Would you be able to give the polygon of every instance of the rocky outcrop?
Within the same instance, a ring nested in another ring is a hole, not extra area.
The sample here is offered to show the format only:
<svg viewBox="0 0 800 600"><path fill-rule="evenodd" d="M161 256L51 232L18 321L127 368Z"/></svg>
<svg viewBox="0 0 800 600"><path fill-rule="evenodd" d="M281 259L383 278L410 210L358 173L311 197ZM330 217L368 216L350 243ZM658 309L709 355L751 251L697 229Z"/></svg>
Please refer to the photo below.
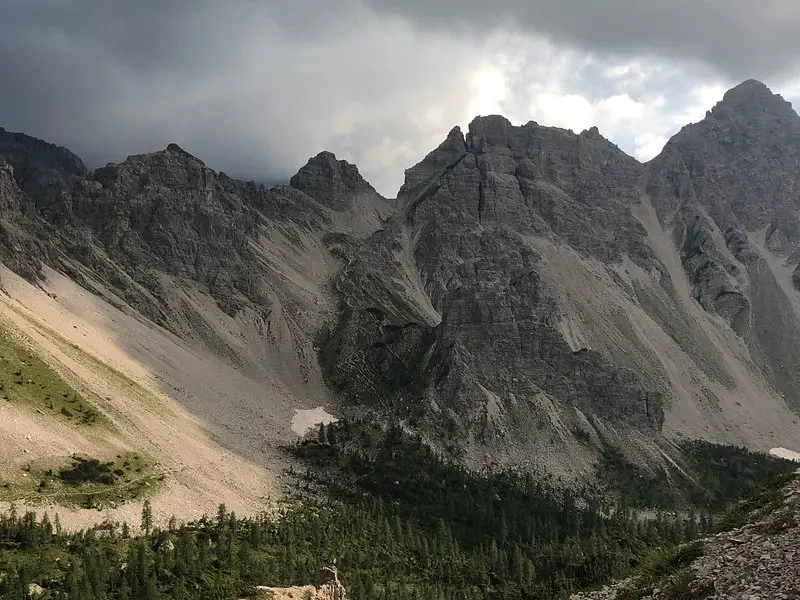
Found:
<svg viewBox="0 0 800 600"><path fill-rule="evenodd" d="M324 206L337 210L344 210L353 196L364 193L378 195L372 186L362 178L356 166L343 160L338 160L333 153L325 151L310 159L290 180L290 185L314 199Z"/></svg>
<svg viewBox="0 0 800 600"><path fill-rule="evenodd" d="M674 218L674 233L677 245L680 250L681 262L691 284L694 297L706 311L718 313L729 322L734 331L741 335L746 333L750 325L750 302L742 288L743 278L743 271L738 260L732 260L728 246L720 248L717 243L721 236L714 237L716 226L700 208L692 204L683 204ZM742 255L746 246L746 237L736 247L734 254ZM732 238L737 232L732 229L730 233Z"/></svg>
<svg viewBox="0 0 800 600"><path fill-rule="evenodd" d="M346 600L347 595L345 587L338 578L338 574L335 568L324 568L317 586L312 585L289 587L277 587L259 586L255 588L253 595L247 597L266 600Z"/></svg>
<svg viewBox="0 0 800 600"><path fill-rule="evenodd" d="M634 579L623 581L592 593L572 595L571 600L611 600L634 597L644 600L676 600L682 598L726 600L763 600L800 598L800 553L796 543L800 535L800 471L790 483L775 493L777 500L752 512L746 525L704 539L699 542L699 557L675 573L669 573L657 581L644 584Z"/></svg>
<svg viewBox="0 0 800 600"><path fill-rule="evenodd" d="M13 133L0 128L0 153L14 169L15 179L18 185L35 206L36 210L43 212L52 220L60 220L64 217L65 202L76 179L84 177L88 172L82 160L65 148L19 133Z"/></svg>
<svg viewBox="0 0 800 600"><path fill-rule="evenodd" d="M30 201L18 186L15 176L14 168L0 154L0 258L4 264L16 273L30 280L35 280L41 276L42 258L55 255L55 251L51 243L54 236L52 231L36 219L26 217L26 208Z"/></svg>
<svg viewBox="0 0 800 600"><path fill-rule="evenodd" d="M346 597L343 588L336 590L331 585L322 585L318 587L309 585L305 586L281 587L258 586L253 590L253 594L240 599L242 600L342 600Z"/></svg>
<svg viewBox="0 0 800 600"><path fill-rule="evenodd" d="M42 597L45 593L45 589L39 585L35 583L31 583L27 585L26 598L30 600L36 600Z"/></svg>
<svg viewBox="0 0 800 600"><path fill-rule="evenodd" d="M660 268L645 240L647 234L628 209L638 196L639 165L595 132L574 133L530 124L516 128L500 116L473 120L466 138L455 128L439 148L408 172L398 198L399 214L352 256L337 285L344 298L343 317L323 342L323 363L333 387L357 405L393 411L415 425L430 427L464 452L502 452L499 448L527 447L537 429L543 432L541 441L558 448L587 417L657 434L663 421L663 398L660 390L644 387L633 372L615 367L601 352L572 349L560 331L557 295L541 278L542 258L533 239L572 246L586 259L611 264L627 255L647 269Z"/></svg>
<svg viewBox="0 0 800 600"><path fill-rule="evenodd" d="M800 119L789 103L758 81L749 80L730 90L702 121L685 127L667 143L662 153L648 165L647 190L662 221L673 222L681 249L682 262L696 298L705 309L721 315L744 340L754 358L776 388L796 406L800 406L800 382L784 366L800 358L791 348L800 333L800 321L786 292L798 284L794 276L781 283L785 275L776 271L775 265L783 262L796 270L800 240L800 195L796 175L800 166Z"/></svg>

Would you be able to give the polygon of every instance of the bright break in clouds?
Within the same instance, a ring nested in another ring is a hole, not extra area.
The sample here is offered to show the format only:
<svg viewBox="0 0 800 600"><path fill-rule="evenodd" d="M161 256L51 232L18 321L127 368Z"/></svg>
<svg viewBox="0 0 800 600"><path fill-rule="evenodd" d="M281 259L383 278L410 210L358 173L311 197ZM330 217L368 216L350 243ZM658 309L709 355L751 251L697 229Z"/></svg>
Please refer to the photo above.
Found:
<svg viewBox="0 0 800 600"><path fill-rule="evenodd" d="M311 156L325 148L358 164L365 176L385 194L394 195L406 169L435 147L453 125L464 125L478 114L502 113L518 124L530 120L580 131L593 125L640 161L650 159L682 124L701 118L729 86L754 76L790 98L799 96L800 4L779 0L636 1L537 0L390 2L386 0L349 1L162 0L0 0L0 73L4 91L0 107L0 126L69 146L93 166L177 142L215 168L237 176L266 181L283 181Z"/></svg>

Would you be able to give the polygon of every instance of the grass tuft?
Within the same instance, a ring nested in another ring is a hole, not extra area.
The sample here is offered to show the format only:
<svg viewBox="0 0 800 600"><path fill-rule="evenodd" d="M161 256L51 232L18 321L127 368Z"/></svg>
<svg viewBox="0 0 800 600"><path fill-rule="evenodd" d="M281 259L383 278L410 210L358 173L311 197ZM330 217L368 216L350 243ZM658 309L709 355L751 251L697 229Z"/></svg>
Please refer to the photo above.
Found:
<svg viewBox="0 0 800 600"><path fill-rule="evenodd" d="M8 331L0 329L0 393L4 401L27 406L43 412L48 412L77 425L86 426L109 425L103 416L80 394L68 384L44 362L19 343L13 339Z"/></svg>
<svg viewBox="0 0 800 600"><path fill-rule="evenodd" d="M58 468L42 470L26 467L21 482L0 482L0 501L16 502L22 501L31 505L53 503L72 507L99 508L121 504L127 501L138 500L149 496L166 476L156 471L148 461L138 454L119 455L115 460L105 462L92 458L73 456L68 464Z"/></svg>
<svg viewBox="0 0 800 600"><path fill-rule="evenodd" d="M636 574L628 584L617 592L616 600L638 600L652 594L654 588L662 581L667 578L673 578L668 585L675 587L675 596L669 596L677 599L692 598L681 594L690 589L690 584L694 577L688 566L695 560L703 555L703 542L695 541L678 546L657 548L649 552L643 559Z"/></svg>

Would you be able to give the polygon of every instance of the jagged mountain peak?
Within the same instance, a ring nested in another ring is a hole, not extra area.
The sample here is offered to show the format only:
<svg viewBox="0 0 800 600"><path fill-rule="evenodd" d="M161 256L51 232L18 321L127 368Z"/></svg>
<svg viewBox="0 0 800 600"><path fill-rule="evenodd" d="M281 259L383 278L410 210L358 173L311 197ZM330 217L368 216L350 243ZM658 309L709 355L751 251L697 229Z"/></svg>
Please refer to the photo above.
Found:
<svg viewBox="0 0 800 600"><path fill-rule="evenodd" d="M195 182L206 172L212 172L206 166L204 161L188 152L175 143L171 143L162 150L129 155L120 163L111 162L106 165L95 170L91 175L91 179L100 182L105 186L112 185L120 179L123 183L128 179L137 178L142 185L145 181L160 180L171 182L184 181L188 178Z"/></svg>
<svg viewBox="0 0 800 600"><path fill-rule="evenodd" d="M513 127L513 125L507 117L497 114L493 114L489 115L478 115L471 121L468 127L469 132L475 132L484 129L505 130Z"/></svg>
<svg viewBox="0 0 800 600"><path fill-rule="evenodd" d="M691 284L693 297L708 311L724 316L735 333L747 342L752 357L758 364L769 365L765 375L782 396L796 403L800 397L800 382L790 365L796 365L800 358L795 341L800 333L800 320L792 305L796 300L790 290L797 280L780 269L797 269L796 253L800 250L800 189L797 184L797 174L800 169L800 120L788 102L757 80L748 80L728 91L702 121L684 127L648 165L647 193L663 224L668 224L681 252L682 264ZM778 270L769 271L775 257L771 252L788 262Z"/></svg>
<svg viewBox="0 0 800 600"><path fill-rule="evenodd" d="M459 139L463 140L463 133L461 127L456 125L448 133L446 139L449 140L455 139Z"/></svg>
<svg viewBox="0 0 800 600"><path fill-rule="evenodd" d="M339 160L333 152L323 150L313 157L301 168L296 175L292 177L292 187L298 187L294 184L302 185L304 181L310 176L322 176L326 178L340 180L346 182L363 180L356 165L344 160Z"/></svg>
<svg viewBox="0 0 800 600"><path fill-rule="evenodd" d="M726 91L723 97L723 102L735 102L741 100L769 101L781 98L779 94L774 93L765 83L755 79L748 79L733 87Z"/></svg>
<svg viewBox="0 0 800 600"><path fill-rule="evenodd" d="M339 160L331 151L322 151L310 159L290 180L290 186L313 198L325 206L339 211L347 208L347 199L357 194L366 193L374 194L378 198L378 193L361 175L356 165L344 160Z"/></svg>
<svg viewBox="0 0 800 600"><path fill-rule="evenodd" d="M791 104L759 81L750 79L729 90L701 121L685 126L667 143L662 151L648 166L651 173L648 191L657 200L655 205L663 211L674 210L681 202L696 201L707 209L718 223L729 224L737 220L748 229L755 230L784 220L783 211L795 209L798 203L795 175L800 164L800 119Z"/></svg>
<svg viewBox="0 0 800 600"><path fill-rule="evenodd" d="M205 166L205 163L199 158L183 149L182 147L175 143L170 143L163 152L168 153L186 158L199 163Z"/></svg>
<svg viewBox="0 0 800 600"><path fill-rule="evenodd" d="M139 154L127 157L125 163L141 161L150 162L154 161L159 162L165 161L171 164L175 162L189 166L193 166L205 168L206 164L203 160L187 151L176 143L169 143L163 150L147 153Z"/></svg>
<svg viewBox="0 0 800 600"><path fill-rule="evenodd" d="M743 117L749 121L769 119L786 120L798 120L798 117L791 104L780 95L772 92L768 86L756 79L749 79L728 90L712 110L707 113L707 117L722 119L729 119L737 117Z"/></svg>
<svg viewBox="0 0 800 600"><path fill-rule="evenodd" d="M544 126L533 120L518 126L511 123L509 119L501 115L477 116L470 124L466 140L467 150L482 153L491 148L510 148L515 154L526 154L530 152L550 151L559 148L559 152L575 147L576 142L587 139L590 143L583 146L584 148L595 147L602 152L610 151L621 156L624 152L615 144L601 134L596 125L577 134L573 130L550 126Z"/></svg>
<svg viewBox="0 0 800 600"><path fill-rule="evenodd" d="M509 137L515 126L505 117L501 115L488 115L486 116L479 116L472 120L469 125L466 140L467 147L471 150L475 150L479 151L488 146L507 146Z"/></svg>
<svg viewBox="0 0 800 600"><path fill-rule="evenodd" d="M332 165L337 164L340 162L347 164L351 164L344 160L339 161L339 160L333 152L326 150L322 150L315 156L310 158L308 162L312 162L317 163L317 162L330 164Z"/></svg>
<svg viewBox="0 0 800 600"><path fill-rule="evenodd" d="M109 163L105 166L97 169L91 174L91 179L100 183L105 187L114 188L129 189L133 181L137 182L138 189L142 190L154 184L185 189L206 189L215 174L202 160L184 150L174 142L162 150L146 153L129 155L121 163Z"/></svg>
<svg viewBox="0 0 800 600"><path fill-rule="evenodd" d="M458 126L450 130L445 140L419 163L405 172L405 182L398 195L398 205L414 209L420 200L431 197L451 171L464 160L467 167L478 167L487 189L498 185L488 179L498 176L502 179L512 177L517 180L516 184L510 181L504 184L521 191L536 181L548 181L565 187L576 198L593 204L599 197L628 196L632 193L630 188L639 176L639 163L602 135L596 126L577 134L569 129L544 126L532 121L516 126L507 118L501 115L476 116L470 123L465 137ZM602 169L594 179L570 179L567 175L577 164L592 165ZM611 165L617 167L617 171L608 170ZM624 181L622 188L616 185Z"/></svg>
<svg viewBox="0 0 800 600"><path fill-rule="evenodd" d="M454 126L448 133L446 137L438 147L429 154L433 154L439 152L463 152L466 148L466 141L465 136L460 126Z"/></svg>
<svg viewBox="0 0 800 600"><path fill-rule="evenodd" d="M286 369L286 387L310 398L309 382L327 380L343 403L389 408L412 425L441 439L474 465L485 465L484 454L514 467L531 456L559 472L582 470L606 438L659 439L663 430L751 443L766 431L780 444L793 431L778 392L800 399L800 383L788 380L798 359L792 301L776 304L783 291L760 265L751 266L745 234L779 222L772 205L796 212L795 175L800 154L794 127L776 118L764 129L747 125L750 115L784 110L764 84L748 82L727 94L714 116L682 133L667 160L644 168L591 127L579 133L529 122L517 126L501 115L476 116L467 128L453 127L435 150L407 171L397 210L386 204L353 164L326 150L309 159L286 186L269 190L219 175L176 144L105 167L65 188L63 220L18 209L27 199L0 165L0 198L5 184L7 229L20 235L0 237L0 261L21 272L37 274L16 258L44 256L51 267L96 280L139 315L206 349L238 359L240 351L255 372ZM800 249L800 228L783 228L767 240L771 248ZM716 335L725 322L701 313L699 308L728 319L731 331ZM37 255L31 239L49 242ZM760 337L736 339L754 330ZM319 355L325 372L314 370ZM782 338L768 348L766 337ZM743 226L728 228L735 217Z"/></svg>
<svg viewBox="0 0 800 600"><path fill-rule="evenodd" d="M75 180L86 175L88 170L82 160L68 149L22 133L16 133L0 128L0 153L13 169L13 174L17 184L26 195L32 199L36 209L51 214L59 212L63 203L63 198L68 192Z"/></svg>
<svg viewBox="0 0 800 600"><path fill-rule="evenodd" d="M0 126L0 151L12 165L16 162L20 162L23 156L27 162L37 165L41 168L60 169L78 177L87 173L87 168L80 158L66 148L23 133L8 131Z"/></svg>
<svg viewBox="0 0 800 600"><path fill-rule="evenodd" d="M606 139L600 134L598 126L592 126L588 129L584 130L580 133L580 136L590 139Z"/></svg>
<svg viewBox="0 0 800 600"><path fill-rule="evenodd" d="M755 92L760 93L765 93L773 96L773 94L769 87L764 83L759 80L751 78L743 81L729 90L726 94L747 93Z"/></svg>

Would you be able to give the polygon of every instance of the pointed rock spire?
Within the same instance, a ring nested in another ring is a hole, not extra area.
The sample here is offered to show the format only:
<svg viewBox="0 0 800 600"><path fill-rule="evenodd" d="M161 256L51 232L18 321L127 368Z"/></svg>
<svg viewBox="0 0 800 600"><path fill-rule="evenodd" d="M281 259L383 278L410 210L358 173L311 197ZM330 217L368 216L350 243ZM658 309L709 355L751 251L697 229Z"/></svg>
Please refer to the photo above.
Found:
<svg viewBox="0 0 800 600"><path fill-rule="evenodd" d="M374 189L360 174L357 166L344 160L338 160L334 154L328 151L324 151L311 158L290 180L291 187L299 190L326 206L335 210L344 210L347 206L347 199L356 193L369 192L378 195Z"/></svg>
<svg viewBox="0 0 800 600"><path fill-rule="evenodd" d="M754 79L749 79L732 88L725 93L722 100L710 111L709 116L724 119L743 117L747 119L772 119L781 121L798 119L797 115L793 109L791 104L778 94L773 93L764 83Z"/></svg>

